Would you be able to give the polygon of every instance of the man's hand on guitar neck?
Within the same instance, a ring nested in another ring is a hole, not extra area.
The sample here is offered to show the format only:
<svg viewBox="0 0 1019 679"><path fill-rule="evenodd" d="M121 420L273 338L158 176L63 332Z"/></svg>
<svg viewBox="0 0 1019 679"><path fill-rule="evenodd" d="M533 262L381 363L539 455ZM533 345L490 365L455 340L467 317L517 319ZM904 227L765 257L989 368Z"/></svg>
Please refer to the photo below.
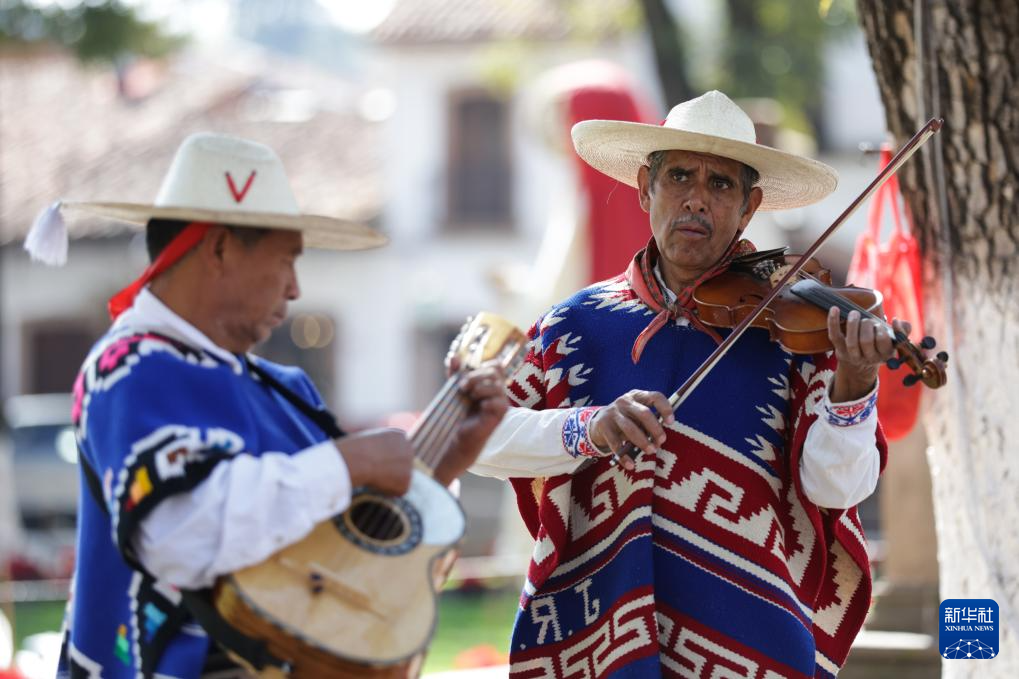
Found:
<svg viewBox="0 0 1019 679"><path fill-rule="evenodd" d="M509 406L505 388L506 378L502 369L493 361L467 373L460 387L462 393L470 402L470 407L466 416L458 425L453 441L434 471L434 478L447 487L474 463L486 442L507 411ZM459 370L459 359L453 356L448 366L451 374Z"/></svg>
<svg viewBox="0 0 1019 679"><path fill-rule="evenodd" d="M335 441L341 456L346 464L350 477L352 487L368 486L387 494L397 496L403 495L409 489L414 457L414 452L410 442L403 431L396 429L377 429L350 435Z"/></svg>

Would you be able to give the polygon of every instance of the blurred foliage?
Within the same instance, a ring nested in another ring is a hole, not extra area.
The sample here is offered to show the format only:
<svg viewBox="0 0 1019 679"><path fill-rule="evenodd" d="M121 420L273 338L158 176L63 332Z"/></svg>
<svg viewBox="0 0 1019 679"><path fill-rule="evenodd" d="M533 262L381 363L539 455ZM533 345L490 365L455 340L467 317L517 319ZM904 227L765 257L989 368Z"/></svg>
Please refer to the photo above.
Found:
<svg viewBox="0 0 1019 679"><path fill-rule="evenodd" d="M162 57L180 47L185 41L184 37L166 34L157 23L142 20L134 9L116 0L88 1L69 7L54 4L39 8L23 0L0 0L0 45L43 43L54 43L67 47L83 62L103 62L117 64L132 57Z"/></svg>
<svg viewBox="0 0 1019 679"><path fill-rule="evenodd" d="M718 89L737 99L760 98L776 100L783 110L782 125L813 135L820 131L820 91L824 84L824 47L832 40L852 34L856 29L855 0L712 0L725 11L719 48L705 42L703 36L691 35L673 11L682 0L643 0L639 3L654 50L660 84L666 103L670 106L710 89Z"/></svg>
<svg viewBox="0 0 1019 679"><path fill-rule="evenodd" d="M563 0L560 5L571 23L571 34L576 40L592 43L600 41L609 33L629 33L641 27L643 16L639 3L634 0L617 0L613 2L600 3L589 0Z"/></svg>
<svg viewBox="0 0 1019 679"><path fill-rule="evenodd" d="M855 3L851 0L725 0L728 17L728 33L721 66L715 82L707 86L723 90L733 98L770 97L782 104L786 114L785 125L810 133L816 133L821 113L819 92L824 83L824 45L832 40L856 30Z"/></svg>
<svg viewBox="0 0 1019 679"><path fill-rule="evenodd" d="M558 9L566 18L569 25L569 39L572 43L582 45L596 45L610 36L631 33L642 29L644 24L643 14L637 0L613 0L607 3L596 0L559 0L556 4ZM478 65L482 81L495 93L507 97L520 87L520 83L537 76L544 70L545 66L535 59L535 41L525 38L494 41L487 47Z"/></svg>

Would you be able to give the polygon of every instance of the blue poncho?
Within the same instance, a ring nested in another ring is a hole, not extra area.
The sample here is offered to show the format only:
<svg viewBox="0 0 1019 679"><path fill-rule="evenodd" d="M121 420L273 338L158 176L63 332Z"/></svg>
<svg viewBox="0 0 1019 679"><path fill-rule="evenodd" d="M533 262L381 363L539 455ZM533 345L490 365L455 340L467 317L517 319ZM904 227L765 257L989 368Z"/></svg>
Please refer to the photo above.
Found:
<svg viewBox="0 0 1019 679"><path fill-rule="evenodd" d="M117 325L92 349L75 383L73 419L83 464L95 472L106 506L101 508L82 475L78 522L78 558L68 610L59 676L118 677L154 676L189 678L201 674L211 641L180 604L180 592L132 566L131 544L140 522L160 502L173 494L187 492L208 476L214 466L238 454L259 455L264 451L294 453L326 439L326 434L284 398L253 375L243 360L230 361L163 335ZM262 369L314 407L322 407L322 400L304 372L251 357Z"/></svg>

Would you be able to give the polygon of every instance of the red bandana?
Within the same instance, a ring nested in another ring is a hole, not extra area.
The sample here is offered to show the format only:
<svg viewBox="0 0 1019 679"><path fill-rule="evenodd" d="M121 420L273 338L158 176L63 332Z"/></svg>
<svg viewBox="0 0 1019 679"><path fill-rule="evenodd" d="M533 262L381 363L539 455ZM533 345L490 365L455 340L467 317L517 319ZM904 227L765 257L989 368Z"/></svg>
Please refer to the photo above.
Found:
<svg viewBox="0 0 1019 679"><path fill-rule="evenodd" d="M112 320L132 306L137 295L149 282L172 266L200 242L212 224L204 222L192 222L174 238L142 274L139 278L110 298L108 305L108 311Z"/></svg>
<svg viewBox="0 0 1019 679"><path fill-rule="evenodd" d="M636 364L649 340L669 321L674 321L681 315L686 317L694 326L710 335L717 343L721 343L721 338L716 331L701 322L694 311L693 292L697 286L727 270L731 261L735 257L755 252L756 248L749 240L735 240L715 266L705 272L691 285L676 292L676 303L670 303L654 272L654 267L660 256L653 236L645 248L636 254L627 269L626 274L627 281L642 302L658 313L648 326L639 334L631 350L631 360Z"/></svg>

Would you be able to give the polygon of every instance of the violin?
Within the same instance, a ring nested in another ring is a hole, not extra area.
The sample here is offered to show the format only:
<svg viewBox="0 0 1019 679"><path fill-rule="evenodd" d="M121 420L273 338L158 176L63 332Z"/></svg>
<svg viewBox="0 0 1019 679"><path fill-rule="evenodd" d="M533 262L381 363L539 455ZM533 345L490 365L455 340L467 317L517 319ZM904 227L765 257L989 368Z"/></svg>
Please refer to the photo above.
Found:
<svg viewBox="0 0 1019 679"><path fill-rule="evenodd" d="M933 359L926 358L923 350L936 347L934 337L924 337L918 346L886 322L882 308L882 295L878 291L851 286L837 287L832 285L830 272L814 258L804 261L798 274L751 321L750 326L768 330L770 337L788 351L795 354L811 354L829 351L833 348L827 329L827 312L833 306L840 308L843 327L848 313L854 310L886 329L892 337L897 356L888 360L889 369L907 365L912 371L902 380L907 387L921 382L931 388L939 388L947 382L947 353L942 351ZM785 248L754 253L735 258L727 271L703 283L694 290L693 299L700 320L711 327L734 328L752 313L760 302L768 296L792 266L800 264L801 257L785 254Z"/></svg>
<svg viewBox="0 0 1019 679"><path fill-rule="evenodd" d="M718 312L715 322L733 330L722 342L670 397L669 402L674 410L683 403L749 327L760 324L789 345L813 342L812 346L821 346L820 334L824 335L823 351L831 346L827 339L827 311L832 306L839 306L844 323L848 311L857 310L864 317L877 321L893 332L898 357L889 361L889 367L894 369L905 363L914 371L904 379L910 386L920 381L929 386L940 387L947 381L945 366L948 356L942 351L935 360L928 360L919 347L912 345L904 334L895 332L880 315L880 294L868 290L873 301L868 309L868 298L859 296L860 288L832 288L805 270L813 255L879 187L891 177L943 124L943 119L931 119L902 147L864 190L801 256L785 259L770 274L754 274L753 289L732 284L735 294L716 297L714 308L707 308L700 320L710 325L706 317ZM796 323L793 328L800 328L801 332L787 331L792 313L782 313L789 299L805 300L800 309L804 315L812 314L823 320L816 324ZM703 300L707 293L725 287L743 272L737 270L724 273L698 286ZM612 458L618 463L620 455L636 460L640 450L629 442ZM934 348L934 339L924 337L921 348ZM757 253L757 260L767 260L775 252ZM822 268L814 261L815 271L820 274ZM744 276L741 285L749 283Z"/></svg>

